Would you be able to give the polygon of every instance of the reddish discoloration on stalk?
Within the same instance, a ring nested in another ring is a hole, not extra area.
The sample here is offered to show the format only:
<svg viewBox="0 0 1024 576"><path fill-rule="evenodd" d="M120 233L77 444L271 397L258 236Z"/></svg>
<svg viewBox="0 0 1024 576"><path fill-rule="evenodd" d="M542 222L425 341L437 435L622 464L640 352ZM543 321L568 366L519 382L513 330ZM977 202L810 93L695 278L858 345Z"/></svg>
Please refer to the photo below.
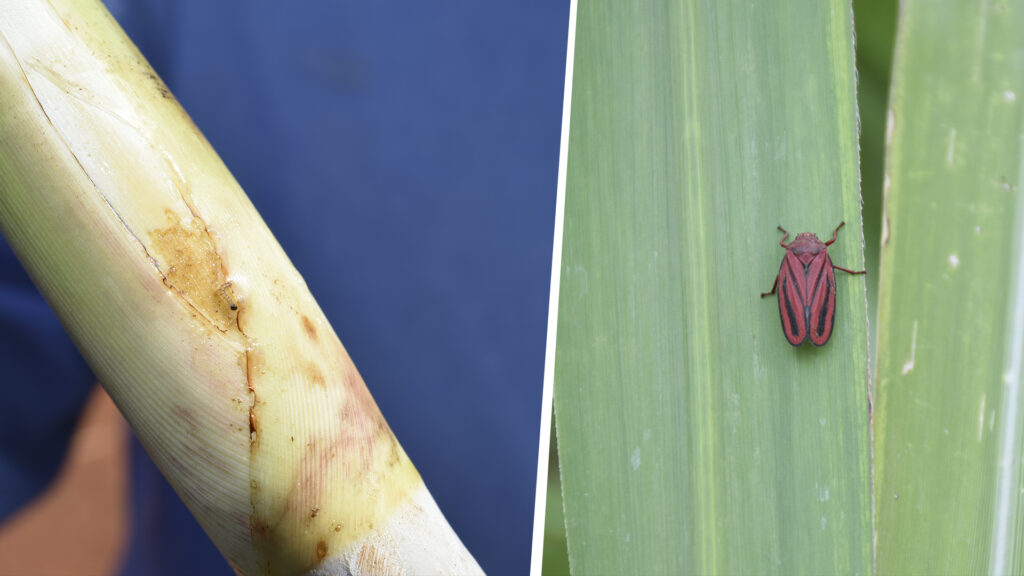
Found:
<svg viewBox="0 0 1024 576"><path fill-rule="evenodd" d="M261 543L269 540L271 528L267 522L253 515L250 520L251 533L254 543Z"/></svg>
<svg viewBox="0 0 1024 576"><path fill-rule="evenodd" d="M378 546L370 543L368 543L361 548L357 559L356 566L359 573L372 574L386 576L400 576L403 572L400 567L396 565L388 551L382 549Z"/></svg>
<svg viewBox="0 0 1024 576"><path fill-rule="evenodd" d="M328 362L305 361L290 381L293 386L308 386L314 389L319 403L309 408L309 415L322 414L327 419L314 419L316 428L288 430L285 437L291 446L300 447L301 454L290 463L294 472L290 480L278 486L286 487L286 493L271 494L266 486L252 486L253 516L251 520L254 543L267 554L266 558L273 570L298 571L309 570L325 558L328 550L340 550L354 538L372 531L374 523L420 481L354 366L338 341L322 339L314 345ZM263 421L271 402L259 383L265 370L255 368L260 361L253 357L248 366L250 385L257 393L253 413ZM253 457L259 456L261 446L274 431L256 429ZM296 529L306 533L304 548L291 535ZM277 357L279 350L260 348L262 354ZM306 333L307 316L300 315L301 334Z"/></svg>
<svg viewBox="0 0 1024 576"><path fill-rule="evenodd" d="M174 422L184 430L184 435L180 447L180 454L171 451L167 458L172 466L183 474L195 474L197 465L221 477L228 477L232 472L228 464L215 454L198 438L201 434L201 428L199 420L194 412L180 405L175 405L170 408L171 416Z"/></svg>
<svg viewBox="0 0 1024 576"><path fill-rule="evenodd" d="M171 407L172 417L177 421L185 424L188 434L192 435L196 435L199 431L198 423L194 414L188 409L180 405L175 405Z"/></svg>
<svg viewBox="0 0 1024 576"><path fill-rule="evenodd" d="M182 446L182 451L185 456L184 460L191 463L191 467L187 473L195 473L197 463L212 472L212 476L222 478L231 473L229 466L220 458L219 458L204 445L197 442L189 442Z"/></svg>
<svg viewBox="0 0 1024 576"><path fill-rule="evenodd" d="M386 422L362 381L354 366L349 363L349 368L340 382L334 384L345 391L344 398L339 407L337 425L333 430L333 436L316 438L307 443L307 449L301 460L301 474L296 485L302 487L300 499L304 501L315 500L324 488L328 486L331 473L339 466L343 476L347 478L359 478L373 461L375 451L383 448L400 452L388 456L388 461L397 461L401 453Z"/></svg>

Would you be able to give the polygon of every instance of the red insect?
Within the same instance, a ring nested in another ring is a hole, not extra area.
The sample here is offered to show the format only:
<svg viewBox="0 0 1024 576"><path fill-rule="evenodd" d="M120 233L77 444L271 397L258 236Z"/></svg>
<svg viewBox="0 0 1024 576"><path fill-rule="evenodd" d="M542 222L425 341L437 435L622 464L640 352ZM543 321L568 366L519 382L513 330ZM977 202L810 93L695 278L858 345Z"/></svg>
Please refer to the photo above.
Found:
<svg viewBox="0 0 1024 576"><path fill-rule="evenodd" d="M809 335L812 343L819 347L827 343L833 331L836 293L834 270L838 269L853 275L865 274L866 270L854 271L834 265L827 252L827 247L836 241L838 231L846 222L841 222L834 232L831 240L823 242L813 233L799 233L791 243L786 244L789 233L779 225L779 230L785 233L779 244L786 250L781 267L770 292L760 294L762 298L778 292L779 310L785 337L792 346L801 346Z"/></svg>

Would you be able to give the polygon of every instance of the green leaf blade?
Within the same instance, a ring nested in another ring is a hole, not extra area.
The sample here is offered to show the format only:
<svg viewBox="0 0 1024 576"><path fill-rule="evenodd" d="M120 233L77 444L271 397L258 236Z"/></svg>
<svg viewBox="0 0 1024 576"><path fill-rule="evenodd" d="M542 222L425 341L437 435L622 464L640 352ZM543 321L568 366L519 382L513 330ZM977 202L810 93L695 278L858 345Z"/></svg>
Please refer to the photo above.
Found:
<svg viewBox="0 0 1024 576"><path fill-rule="evenodd" d="M869 573L871 558L866 315L863 278L839 274L835 333L826 348L792 348L781 334L777 302L758 296L770 288L783 254L775 226L827 235L842 219L849 223L830 252L837 265L860 269L863 259L860 236L855 103L850 6L842 1L798 6L732 2L607 2L581 3L578 13L555 380L555 404L570 561L574 573Z"/></svg>
<svg viewBox="0 0 1024 576"><path fill-rule="evenodd" d="M1018 188L1022 180L1024 117L1019 99L1024 93L1024 6L1019 2L908 2L902 6L891 97L886 232L883 236L880 308L876 473L878 572L884 574L969 573L1019 573L1024 569L1021 522L1021 413L1020 376L1011 369L1024 347L1012 339L1024 322L1013 315L1021 294L1023 219Z"/></svg>

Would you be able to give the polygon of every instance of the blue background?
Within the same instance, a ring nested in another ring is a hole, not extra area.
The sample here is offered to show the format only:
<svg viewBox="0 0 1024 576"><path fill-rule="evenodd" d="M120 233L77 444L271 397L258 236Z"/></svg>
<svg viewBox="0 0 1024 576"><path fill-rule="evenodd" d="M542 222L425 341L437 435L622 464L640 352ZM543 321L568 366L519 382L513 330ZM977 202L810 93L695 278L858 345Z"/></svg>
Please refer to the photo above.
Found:
<svg viewBox="0 0 1024 576"><path fill-rule="evenodd" d="M232 170L306 281L354 359L385 416L457 533L489 574L525 574L529 568L569 1L533 0L504 3L458 1L412 2L249 2L241 4L192 0L109 0L107 4ZM44 488L55 472L93 378L5 245L0 245L0 360L8 377L0 388L0 517L10 513ZM134 534L124 571L128 574L231 574L226 565L136 443L133 464Z"/></svg>

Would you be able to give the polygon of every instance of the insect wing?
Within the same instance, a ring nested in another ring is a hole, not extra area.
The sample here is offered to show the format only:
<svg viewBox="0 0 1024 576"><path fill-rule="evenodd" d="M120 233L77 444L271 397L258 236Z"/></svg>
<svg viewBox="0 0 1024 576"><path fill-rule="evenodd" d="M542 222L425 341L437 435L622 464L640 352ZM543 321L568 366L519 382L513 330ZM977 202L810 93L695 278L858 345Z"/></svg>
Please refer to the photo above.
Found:
<svg viewBox="0 0 1024 576"><path fill-rule="evenodd" d="M800 346L808 337L806 307L807 290L803 265L796 256L787 251L783 259L779 274L778 293L778 301L782 326L787 340L792 346Z"/></svg>
<svg viewBox="0 0 1024 576"><path fill-rule="evenodd" d="M827 343L833 331L836 293L834 271L830 258L826 252L822 252L814 258L809 266L807 275L809 294L809 313L808 324L812 343L817 346L822 346Z"/></svg>

